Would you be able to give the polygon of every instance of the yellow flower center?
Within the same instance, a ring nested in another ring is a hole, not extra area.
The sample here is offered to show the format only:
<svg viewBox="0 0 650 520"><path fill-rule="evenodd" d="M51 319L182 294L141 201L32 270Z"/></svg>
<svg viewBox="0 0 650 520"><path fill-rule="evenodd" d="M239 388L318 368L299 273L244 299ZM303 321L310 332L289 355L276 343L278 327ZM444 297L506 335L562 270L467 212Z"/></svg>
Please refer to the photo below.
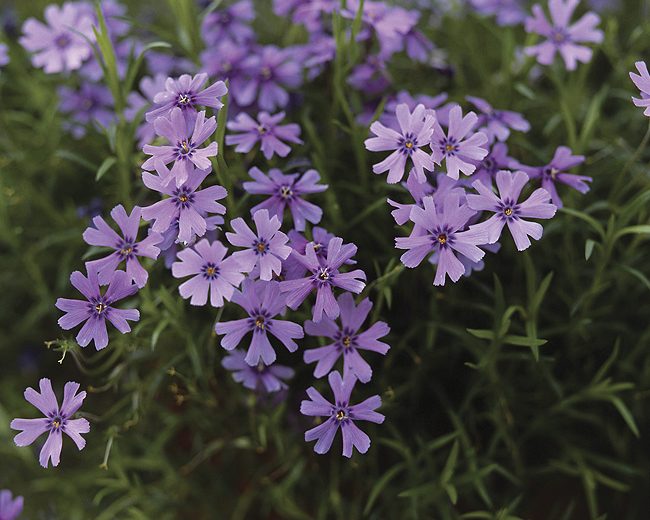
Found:
<svg viewBox="0 0 650 520"><path fill-rule="evenodd" d="M437 239L441 246L442 245L446 244L446 243L448 239L447 235L443 233L444 234L440 234Z"/></svg>
<svg viewBox="0 0 650 520"><path fill-rule="evenodd" d="M347 348L350 346L352 341L351 340L350 336L345 336L342 341L343 345Z"/></svg>
<svg viewBox="0 0 650 520"><path fill-rule="evenodd" d="M96 313L100 314L106 309L106 305L102 303L100 303L95 306Z"/></svg>
<svg viewBox="0 0 650 520"><path fill-rule="evenodd" d="M215 275L216 273L216 267L213 267L211 266L207 268L206 271L207 276L211 277Z"/></svg>
<svg viewBox="0 0 650 520"><path fill-rule="evenodd" d="M263 330L265 329L265 322L264 317L260 316L256 318L255 325L255 326Z"/></svg>
<svg viewBox="0 0 650 520"><path fill-rule="evenodd" d="M183 203L187 202L188 200L188 196L184 194L179 196L179 201Z"/></svg>
<svg viewBox="0 0 650 520"><path fill-rule="evenodd" d="M344 411L343 410L339 410L336 415L336 419L339 421L341 421L347 418Z"/></svg>
<svg viewBox="0 0 650 520"><path fill-rule="evenodd" d="M257 247L258 252L261 253L265 252L267 248L266 244L262 242L258 242Z"/></svg>
<svg viewBox="0 0 650 520"><path fill-rule="evenodd" d="M448 152L452 152L454 150L454 146L450 144L447 144L445 147L446 151Z"/></svg>
<svg viewBox="0 0 650 520"><path fill-rule="evenodd" d="M510 208L506 208L504 212L505 215L507 216L511 216L513 212L514 211Z"/></svg>

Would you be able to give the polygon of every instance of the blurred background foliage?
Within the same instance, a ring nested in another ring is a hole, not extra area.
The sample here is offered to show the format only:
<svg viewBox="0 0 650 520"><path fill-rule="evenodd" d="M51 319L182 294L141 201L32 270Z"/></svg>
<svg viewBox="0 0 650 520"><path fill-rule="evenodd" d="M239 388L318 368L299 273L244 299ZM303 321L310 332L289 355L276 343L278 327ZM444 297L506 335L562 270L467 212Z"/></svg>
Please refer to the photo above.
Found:
<svg viewBox="0 0 650 520"><path fill-rule="evenodd" d="M650 510L650 410L650 315L648 121L629 99L636 92L627 75L636 60L648 58L650 27L644 2L630 0L601 24L607 38L590 63L569 74L558 66L536 71L533 62L515 59L515 47L527 41L522 28L500 28L461 5L420 25L446 54L453 73L444 73L397 59L391 65L395 90L434 94L446 90L456 102L471 94L488 99L495 107L521 111L533 125L531 133L510 138L510 154L528 164L546 164L557 146L566 145L588 157L579 172L595 178L590 194L565 193L565 209L546 225L543 239L521 254L506 240L499 256L487 255L485 271L439 289L432 286L433 268L402 269L392 239L398 234L385 199L393 190L371 172L372 157L362 149L367 130L349 118L363 109L362 99L344 80L361 53L346 36L350 21L337 19L340 42L335 63L301 92L289 116L301 124L306 145L293 151L293 161L313 163L331 189L321 197L325 228L360 246L357 258L372 280L366 292L375 302L374 316L391 324L391 350L384 360L375 357L373 382L357 389L359 399L380 392L386 423L366 427L374 443L367 455L342 460L337 442L328 456L317 456L301 437L311 423L297 411L313 376L299 354L280 353L280 361L298 370L284 398L258 396L237 385L219 363L224 355L213 332L214 308L192 308L178 296L176 282L160 262L151 265L152 279L134 300L143 315L133 334L114 337L103 352L79 349L57 326L56 297L72 295L68 280L88 250L80 235L88 224L88 207L99 206L105 215L125 194L116 167L95 181L98 168L112 153L106 137L95 131L77 141L63 131L55 87L75 79L47 75L33 68L15 38L27 16L41 17L47 1L2 1L4 40L10 44L11 63L0 71L0 486L26 496L25 518L99 519L256 518L614 519L646 519ZM61 467L42 470L33 449L14 447L9 419L33 413L21 393L44 375L52 378L58 390L66 380L77 380L90 392L81 414L93 423L83 453L65 444ZM181 56L197 61L200 8L186 0L127 2L130 15ZM292 45L306 36L271 14L269 2L257 2L259 40ZM249 210L240 185L252 163L268 169L268 163L223 150L236 207L228 209L230 219ZM143 155L133 146L126 159L129 198L140 206L154 201L138 180ZM227 305L222 317L234 317L237 311Z"/></svg>

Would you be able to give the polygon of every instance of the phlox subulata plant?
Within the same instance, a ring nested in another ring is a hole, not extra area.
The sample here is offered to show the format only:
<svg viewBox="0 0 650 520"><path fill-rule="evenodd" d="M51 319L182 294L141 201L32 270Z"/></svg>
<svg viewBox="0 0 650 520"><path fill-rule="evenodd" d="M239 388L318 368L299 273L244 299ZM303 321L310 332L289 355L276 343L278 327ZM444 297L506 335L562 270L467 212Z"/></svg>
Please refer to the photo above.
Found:
<svg viewBox="0 0 650 520"><path fill-rule="evenodd" d="M125 0L20 3L0 10L0 182L0 396L0 520L22 518L504 518L643 518L647 511L648 427L648 246L648 122L650 28L639 0L465 0L458 2L407 0L166 0L162 3Z"/></svg>

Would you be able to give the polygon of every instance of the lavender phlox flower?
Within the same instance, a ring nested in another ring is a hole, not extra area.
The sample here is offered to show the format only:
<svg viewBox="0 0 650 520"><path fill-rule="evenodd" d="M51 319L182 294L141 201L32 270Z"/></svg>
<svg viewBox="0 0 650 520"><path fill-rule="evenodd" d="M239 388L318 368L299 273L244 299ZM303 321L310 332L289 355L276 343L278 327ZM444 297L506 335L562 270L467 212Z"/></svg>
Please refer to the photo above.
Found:
<svg viewBox="0 0 650 520"><path fill-rule="evenodd" d="M283 232L279 231L281 224L276 215L269 217L268 209L260 209L252 215L255 223L257 233L254 233L241 217L231 220L230 224L235 233L227 232L226 237L232 245L246 248L242 251L237 251L232 255L240 264L244 272L251 272L256 265L260 270L260 278L267 281L272 279L274 273L279 276L282 265L282 261L286 259L292 251L291 247L287 246L288 238Z"/></svg>
<svg viewBox="0 0 650 520"><path fill-rule="evenodd" d="M192 122L198 106L203 106L218 110L222 108L223 104L219 99L227 94L228 90L224 82L219 81L203 89L203 85L208 81L208 75L204 73L194 75L184 74L176 79L170 77L166 80L165 90L156 94L153 100L156 106L146 114L147 121L155 121L158 117L168 116L176 108L180 109L185 118Z"/></svg>
<svg viewBox="0 0 650 520"><path fill-rule="evenodd" d="M530 129L530 123L519 113L512 111L495 109L486 100L472 96L466 96L466 99L476 107L479 111L478 120L476 128L483 131L487 135L489 144L492 144L495 140L502 141L506 141L510 134L511 129L527 133Z"/></svg>
<svg viewBox="0 0 650 520"><path fill-rule="evenodd" d="M340 427L342 434L343 447L342 454L346 457L351 457L354 447L361 453L367 453L371 443L370 438L354 422L359 421L368 421L378 424L383 423L385 416L375 411L381 404L381 397L375 395L355 405L350 404L350 396L357 380L351 372L344 373L343 379L337 370L328 375L328 380L334 396L334 403L328 402L313 386L307 389L308 400L302 400L300 411L304 415L326 417L323 423L305 432L305 441L317 441L314 447L316 453L323 454L329 451L336 433Z"/></svg>
<svg viewBox="0 0 650 520"><path fill-rule="evenodd" d="M24 500L22 496L12 497L11 490L4 489L0 491L0 520L16 520L20 515L22 513Z"/></svg>
<svg viewBox="0 0 650 520"><path fill-rule="evenodd" d="M470 0L470 5L479 13L488 16L495 16L498 25L503 26L517 25L523 23L527 16L522 4L521 0Z"/></svg>
<svg viewBox="0 0 650 520"><path fill-rule="evenodd" d="M69 114L69 119L63 124L77 140L86 134L86 129L89 124L93 124L97 127L106 128L116 120L112 94L108 88L103 85L84 81L77 90L66 86L59 87L60 111Z"/></svg>
<svg viewBox="0 0 650 520"><path fill-rule="evenodd" d="M478 211L487 211L495 213L488 220L474 226L474 228L487 231L489 243L495 243L499 238L506 223L519 251L527 249L531 244L529 236L538 241L542 236L544 230L539 223L522 220L526 218L551 219L555 214L558 207L550 203L550 195L544 188L537 188L526 201L518 202L522 190L529 180L528 175L522 171L511 172L507 171L499 171L496 175L496 182L499 193L498 197L492 190L491 185L487 186L480 181L475 181L473 185L479 195L467 194L468 207Z"/></svg>
<svg viewBox="0 0 650 520"><path fill-rule="evenodd" d="M365 61L355 66L347 78L347 82L355 89L369 95L383 95L386 91L390 89L392 80L383 57L379 55L368 55Z"/></svg>
<svg viewBox="0 0 650 520"><path fill-rule="evenodd" d="M238 261L231 256L226 258L227 249L218 239L211 243L206 239L202 239L191 248L189 247L179 252L176 256L181 260L172 264L172 273L175 278L193 277L179 285L179 293L185 299L190 298L190 304L198 306L206 305L208 298L208 291L210 294L210 304L214 307L222 307L225 301L230 301L236 287L240 285L245 277Z"/></svg>
<svg viewBox="0 0 650 520"><path fill-rule="evenodd" d="M15 445L22 447L30 445L45 432L49 434L40 452L39 461L42 467L47 468L50 461L54 467L59 465L64 433L69 436L81 451L85 446L86 442L81 435L90 432L90 424L85 418L73 419L71 418L80 408L86 396L86 391L78 392L80 385L75 382L67 382L64 387L64 396L60 408L49 378L43 378L39 381L40 393L30 387L25 390L24 395L25 399L39 410L46 417L37 419L14 419L11 423L10 428L22 431L14 437Z"/></svg>
<svg viewBox="0 0 650 520"><path fill-rule="evenodd" d="M583 194L589 191L590 187L587 183L592 182L592 177L566 173L566 171L581 164L585 161L585 157L581 155L573 155L569 147L561 146L556 149L556 151L550 163L544 166L536 167L529 166L522 164L517 161L512 161L511 168L521 170L528 174L531 179L541 179L541 187L545 189L550 195L553 203L559 208L563 207L562 201L557 191L556 182L567 185Z"/></svg>
<svg viewBox="0 0 650 520"><path fill-rule="evenodd" d="M267 175L254 166L248 173L255 181L244 182L243 187L248 193L256 195L269 195L269 198L251 209L251 215L259 210L266 209L282 223L285 211L288 206L291 213L295 230L304 231L306 221L316 224L320 222L322 215L322 210L316 205L306 201L302 197L308 194L323 192L327 189L329 185L319 184L320 176L316 170L312 169L308 170L302 174L284 174L278 169L270 169Z"/></svg>
<svg viewBox="0 0 650 520"><path fill-rule="evenodd" d="M283 281L280 285L280 291L287 294L287 306L294 310L299 306L314 289L316 290L316 302L313 308L312 319L316 322L320 321L324 313L332 319L337 318L340 312L339 306L333 294L334 287L359 294L365 286L366 275L362 270L358 269L348 272L340 272L339 268L356 254L357 248L354 244L344 244L341 238L336 237L329 240L326 261L321 261L316 254L313 243L307 243L304 256L293 250L292 257L299 261L311 274L307 277L299 279Z"/></svg>
<svg viewBox="0 0 650 520"><path fill-rule="evenodd" d="M644 115L650 117L650 75L646 63L643 61L637 61L635 64L638 74L632 72L628 73L631 79L639 90L640 90L641 98L632 98L634 105L638 107L645 107Z"/></svg>
<svg viewBox="0 0 650 520"><path fill-rule="evenodd" d="M372 370L370 366L361 356L359 350L373 351L383 355L390 349L389 345L378 340L390 333L390 327L383 321L376 322L364 332L359 332L373 305L367 297L355 306L354 297L349 293L344 293L338 297L338 303L341 310L341 326L337 325L334 321L326 317L317 323L310 321L305 322L305 332L311 336L320 336L330 338L333 342L325 346L304 351L304 363L312 363L317 362L314 372L314 377L319 378L329 374L337 360L342 356L344 361L344 371L351 371L362 383L367 383L372 378Z"/></svg>
<svg viewBox="0 0 650 520"><path fill-rule="evenodd" d="M157 258L160 252L157 246L163 239L162 234L152 231L142 240L137 240L142 210L136 205L129 216L122 205L117 205L111 211L111 216L120 228L121 236L112 229L100 215L93 218L93 226L87 228L83 234L83 238L89 245L112 248L114 252L101 259L89 262L97 271L100 284L107 284L111 279L118 266L124 261L126 265L126 272L129 277L140 288L144 287L148 278L148 273L139 262L138 257Z"/></svg>
<svg viewBox="0 0 650 520"><path fill-rule="evenodd" d="M246 279L243 283L241 292L235 291L231 300L243 308L249 314L247 318L226 322L216 322L215 329L217 335L224 335L221 341L221 346L227 350L232 350L240 344L242 340L248 333L252 331L252 339L245 358L246 363L252 366L262 365L271 365L276 359L276 353L269 340L269 334L276 338L291 352L295 352L298 347L294 340L305 337L301 325L288 321L274 318L286 308L286 299L280 292L278 282Z"/></svg>
<svg viewBox="0 0 650 520"><path fill-rule="evenodd" d="M81 2L67 2L60 6L51 3L45 9L44 14L47 25L33 18L27 19L23 25L23 35L19 41L26 50L33 53L32 63L35 67L42 68L47 74L78 69L92 54L91 42L95 40L92 28L94 19L89 15Z"/></svg>
<svg viewBox="0 0 650 520"><path fill-rule="evenodd" d="M202 69L212 77L217 77L229 81L230 91L234 93L242 89L247 82L242 65L245 59L250 53L250 49L244 44L234 42L227 39L218 42L208 47L201 54L201 59ZM235 101L234 94L230 99L231 107Z"/></svg>
<svg viewBox="0 0 650 520"><path fill-rule="evenodd" d="M236 145L235 151L241 153L247 153L254 147L257 142L261 142L261 149L266 159L270 159L275 153L281 157L286 157L292 149L284 141L299 144L304 142L299 138L300 132L300 126L294 123L283 125L277 124L285 118L284 112L271 115L266 112L260 112L257 117L257 121L245 113L239 113L235 120L227 123L228 130L242 133L226 135L226 145Z"/></svg>
<svg viewBox="0 0 650 520"><path fill-rule="evenodd" d="M401 261L406 267L413 268L420 264L428 254L433 253L438 255L434 285L444 285L447 275L455 283L465 272L464 264L457 258L456 253L465 255L472 261L476 262L482 259L485 253L478 246L488 243L488 231L472 228L467 229L468 222L476 213L465 204L460 204L460 196L456 193L449 193L444 200L443 209L439 211L432 197L425 197L422 201L423 207L413 206L410 218L415 225L410 237L400 237L396 239L396 248L408 250L401 257Z"/></svg>
<svg viewBox="0 0 650 520"><path fill-rule="evenodd" d="M482 161L478 162L474 174L467 180L468 186L475 180L480 180L487 185L491 185L493 181L497 171L502 170L510 169L515 162L508 154L508 148L506 144L502 142L497 142L492 145L488 154Z"/></svg>
<svg viewBox="0 0 650 520"><path fill-rule="evenodd" d="M138 321L140 317L139 311L135 309L119 309L113 306L120 300L133 295L138 291L138 285L131 283L131 278L125 271L115 271L112 277L108 282L108 287L102 295L98 275L92 264L87 264L87 277L78 271L73 272L70 277L71 283L87 300L79 300L63 298L58 298L55 306L66 314L57 320L59 325L63 330L70 330L85 321L76 338L77 343L82 347L87 346L92 339L97 350L105 348L109 342L106 324L106 319L120 332L124 334L132 331L127 321Z"/></svg>
<svg viewBox="0 0 650 520"><path fill-rule="evenodd" d="M232 4L226 8L221 8L209 13L204 19L201 25L201 35L207 47L217 44L225 39L229 39L240 44L255 39L255 33L250 25L255 17L255 11L251 0L241 0Z"/></svg>
<svg viewBox="0 0 650 520"><path fill-rule="evenodd" d="M250 55L243 61L242 66L248 76L248 80L239 84L237 90L233 89L233 95L238 105L246 107L257 101L259 108L265 111L272 111L278 108L283 108L289 103L289 95L286 90L297 88L302 82L301 68L293 59L292 53L286 49L281 49L272 45L260 47L257 52Z"/></svg>
<svg viewBox="0 0 650 520"><path fill-rule="evenodd" d="M152 156L141 165L144 170L153 170L159 161L165 164L174 163L171 169L171 176L164 179L169 183L173 178L179 188L193 172L195 167L199 170L210 171L212 167L209 157L216 156L218 151L217 143L213 141L203 148L199 148L215 131L217 124L214 115L206 119L204 110L197 114L192 127L187 123L180 108L176 107L171 110L170 118L160 117L154 121L154 128L157 134L166 138L170 144L159 146L146 144L143 148L144 153Z"/></svg>
<svg viewBox="0 0 650 520"><path fill-rule="evenodd" d="M334 60L336 53L336 42L334 37L325 33L311 33L309 43L301 45L296 45L291 48L294 55L294 60L302 66L306 71L306 76L309 81L313 80L323 71L326 64Z"/></svg>
<svg viewBox="0 0 650 520"><path fill-rule="evenodd" d="M539 34L548 40L536 45L527 47L523 50L527 55L535 56L540 64L549 65L555 60L556 51L561 55L568 70L574 70L579 62L586 63L590 61L593 53L592 49L580 43L601 43L604 38L603 32L596 28L600 22L600 18L596 13L588 12L577 21L570 25L570 20L580 0L549 0L548 4L550 15L550 22L547 18L541 6L537 3L532 8L533 16L526 19L525 27L527 32Z"/></svg>
<svg viewBox="0 0 650 520"><path fill-rule="evenodd" d="M325 265L327 257L328 247L329 241L336 236L319 226L314 226L311 231L312 239L310 240L300 232L295 230L290 230L288 234L290 241L289 243L293 250L302 255L305 254L307 244L312 243L317 257L321 264ZM304 277L308 269L291 254L283 263L283 270L285 273L285 279L290 280ZM353 265L358 262L351 258L345 261L345 265ZM348 247L348 244L343 247Z"/></svg>
<svg viewBox="0 0 650 520"><path fill-rule="evenodd" d="M369 128L376 136L365 140L365 147L371 151L395 150L387 158L373 166L373 173L378 174L388 171L387 183L398 183L403 177L408 158L412 161L414 170L419 180L426 181L424 170L433 171L434 167L433 158L421 148L428 145L433 133L434 123L434 117L425 109L424 105L417 105L411 114L406 104L401 104L396 107L396 114L400 127L400 133L376 121Z"/></svg>
<svg viewBox="0 0 650 520"><path fill-rule="evenodd" d="M241 351L237 349L230 352L222 361L222 366L232 372L233 379L249 389L259 391L264 391L268 393L280 391L287 388L287 384L282 380L291 379L294 375L294 370L289 367L275 363L269 366L265 365L261 363L256 366L252 367L245 361L245 354Z"/></svg>
<svg viewBox="0 0 650 520"><path fill-rule="evenodd" d="M488 139L484 132L477 132L473 131L478 121L478 117L474 112L470 112L463 117L461 107L455 106L450 110L448 132L443 131L438 121L434 120L433 133L431 140L431 147L433 154L433 159L436 164L441 164L445 159L447 174L454 179L459 179L459 171L466 175L471 175L476 169L474 161L480 161L488 154L488 150L484 147Z"/></svg>
<svg viewBox="0 0 650 520"><path fill-rule="evenodd" d="M196 170L183 185L177 187L167 179L172 174L164 165L159 163L155 166L159 175L154 175L148 172L142 172L142 180L148 188L169 196L169 197L142 209L142 216L146 221L154 220L151 231L165 233L176 220L178 221L178 241L189 244L195 236L203 236L207 230L206 215L209 213L221 215L225 214L226 208L217 201L226 197L227 193L225 189L218 185L208 187L202 190L196 190L209 173L204 170Z"/></svg>

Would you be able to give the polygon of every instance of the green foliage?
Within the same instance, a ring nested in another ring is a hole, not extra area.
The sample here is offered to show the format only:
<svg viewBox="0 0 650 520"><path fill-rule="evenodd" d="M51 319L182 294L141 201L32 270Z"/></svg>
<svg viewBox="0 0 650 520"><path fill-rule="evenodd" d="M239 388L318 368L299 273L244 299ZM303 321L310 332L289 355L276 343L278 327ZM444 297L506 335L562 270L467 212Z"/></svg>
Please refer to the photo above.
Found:
<svg viewBox="0 0 650 520"><path fill-rule="evenodd" d="M107 350L80 349L57 325L56 297L73 295L67 277L96 252L83 244L81 234L89 222L76 211L99 195L105 215L116 203L145 205L154 201L138 178L143 155L134 145L135 128L122 114L127 95L142 73L142 55L133 55L124 81L118 79L113 48L102 21L96 31L99 55L119 113L117 125L75 141L61 129L64 116L57 111L56 85L74 78L52 77L30 67L26 54L12 42L11 63L0 72L0 349L0 485L26 497L26 518L98 519L247 518L340 519L638 519L647 517L650 453L645 437L650 428L650 327L649 209L650 189L647 121L628 99L635 91L626 74L650 49L650 25L637 1L625 3L625 14L605 21L606 40L592 62L571 73L552 66L531 80L532 60L514 65L514 49L527 38L519 28L496 28L493 21L465 13L426 30L456 68L452 78L399 58L390 66L398 87L433 95L446 90L456 102L471 94L525 114L534 127L529 135L512 135L510 153L527 164L543 164L562 143L588 158L580 172L594 177L593 190L585 196L563 190L565 208L545 226L545 236L522 255L506 239L498 256L488 254L485 270L444 288L433 288L433 268L405 269L392 240L405 232L394 225L385 198L397 193L370 170L377 158L363 149L367 130L355 121L363 106L363 94L350 90L346 77L363 56L354 38L360 21L333 17L338 59L304 93L304 104L292 116L302 127L305 145L293 153L310 161L331 188L317 199L325 210L324 226L359 245L358 262L370 276L365 294L374 300L373 318L389 322L391 350L384 359L373 358L373 382L357 389L359 399L380 392L386 423L366 428L374 442L367 456L340 457L338 440L329 455L317 456L302 438L311 421L297 413L306 388L315 382L298 354L280 354L280 361L298 369L285 401L253 395L236 383L220 364L223 353L213 332L214 320L239 317L232 306L218 311L191 307L177 292L178 284L160 262L150 263L151 281L133 300L142 314L131 335L113 334ZM12 417L32 417L34 412L21 393L47 374L59 390L65 381L78 380L89 394L81 414L93 423L84 452L65 443L60 468L42 470L34 449L14 447L8 425ZM200 13L193 1L169 0L165 3L130 2L131 15L144 4L158 9L145 26L160 41L140 51L167 46L195 62L201 45L197 29ZM269 166L258 156L236 154L222 143L228 103L219 114L219 154L208 182L228 187L228 217L245 215L252 204L240 188L250 165ZM294 44L304 36L275 17L258 28L263 40ZM20 19L41 15L45 1L17 4Z"/></svg>

